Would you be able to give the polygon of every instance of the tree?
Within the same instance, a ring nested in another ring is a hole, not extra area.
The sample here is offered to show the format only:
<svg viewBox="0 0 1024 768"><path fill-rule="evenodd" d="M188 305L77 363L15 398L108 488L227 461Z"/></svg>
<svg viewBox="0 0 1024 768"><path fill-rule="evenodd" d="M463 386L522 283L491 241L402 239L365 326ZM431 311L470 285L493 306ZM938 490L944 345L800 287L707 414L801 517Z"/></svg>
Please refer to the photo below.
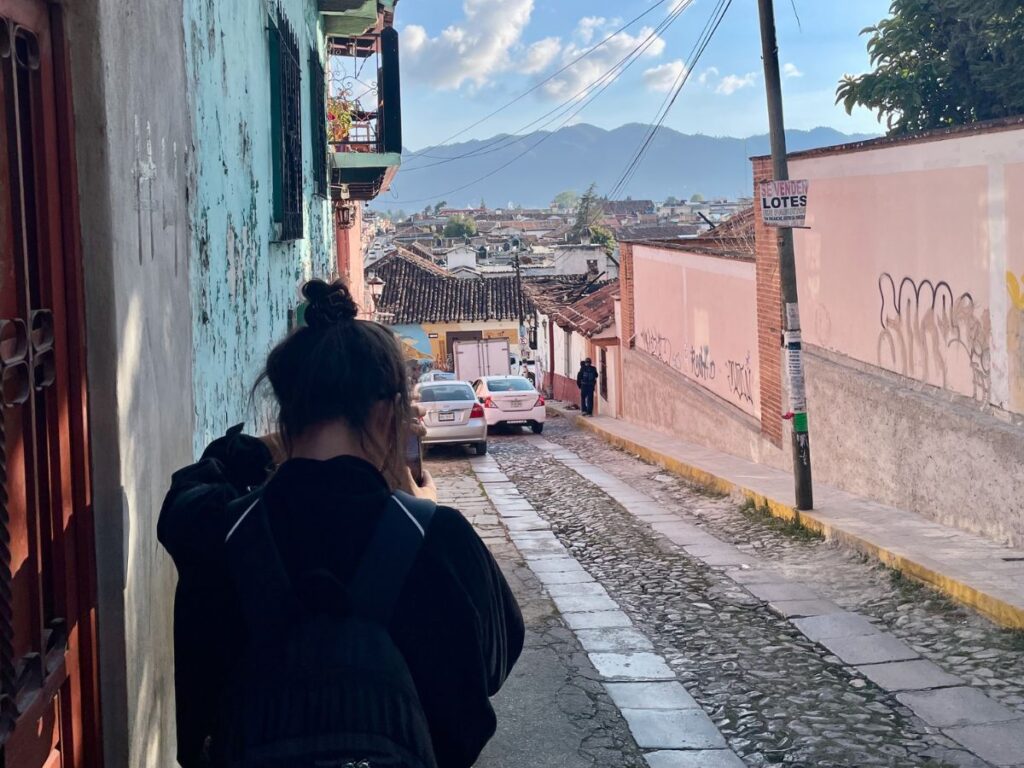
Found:
<svg viewBox="0 0 1024 768"><path fill-rule="evenodd" d="M583 235L589 235L593 227L597 226L603 217L603 201L598 198L596 191L596 184L591 184L587 191L579 200L577 204L575 220L571 233L576 242L581 242Z"/></svg>
<svg viewBox="0 0 1024 768"><path fill-rule="evenodd" d="M468 216L460 214L456 214L449 219L444 228L443 233L445 238L457 238L472 237L476 235L478 230L475 220Z"/></svg>
<svg viewBox="0 0 1024 768"><path fill-rule="evenodd" d="M446 208L448 204L446 200L442 200L435 204L434 209L434 213L437 217L445 207Z"/></svg>
<svg viewBox="0 0 1024 768"><path fill-rule="evenodd" d="M846 75L838 85L836 103L842 102L849 114L858 104L877 112L880 122L884 119L891 136L1024 114L1024 5L1018 0L892 0L889 17L860 33L870 36L867 46L874 72L857 76Z"/></svg>
<svg viewBox="0 0 1024 768"><path fill-rule="evenodd" d="M610 253L614 250L615 244L615 237L611 230L603 226L597 225L590 228L590 235L592 244L604 246L605 250Z"/></svg>
<svg viewBox="0 0 1024 768"><path fill-rule="evenodd" d="M575 190L567 190L558 194L552 202L551 207L560 210L570 210L576 208L579 202L580 196Z"/></svg>
<svg viewBox="0 0 1024 768"><path fill-rule="evenodd" d="M670 196L664 200L664 205L669 206L676 206L681 202L674 196Z"/></svg>
<svg viewBox="0 0 1024 768"><path fill-rule="evenodd" d="M703 195L699 193L694 193L690 198L690 203L701 203L705 201L705 199Z"/></svg>

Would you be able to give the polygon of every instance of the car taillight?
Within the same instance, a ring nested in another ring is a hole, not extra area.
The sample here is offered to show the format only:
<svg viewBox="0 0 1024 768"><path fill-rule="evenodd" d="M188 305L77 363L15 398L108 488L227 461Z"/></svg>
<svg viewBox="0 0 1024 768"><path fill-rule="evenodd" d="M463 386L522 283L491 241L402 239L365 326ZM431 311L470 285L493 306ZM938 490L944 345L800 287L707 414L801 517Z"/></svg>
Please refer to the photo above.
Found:
<svg viewBox="0 0 1024 768"><path fill-rule="evenodd" d="M538 396L537 402L536 402L534 407L544 407L545 405L545 401L543 396Z"/></svg>
<svg viewBox="0 0 1024 768"><path fill-rule="evenodd" d="M491 397L486 397L484 403L484 408L498 408Z"/></svg>
<svg viewBox="0 0 1024 768"><path fill-rule="evenodd" d="M483 407L478 403L472 407L470 418L475 419L483 418L485 414Z"/></svg>

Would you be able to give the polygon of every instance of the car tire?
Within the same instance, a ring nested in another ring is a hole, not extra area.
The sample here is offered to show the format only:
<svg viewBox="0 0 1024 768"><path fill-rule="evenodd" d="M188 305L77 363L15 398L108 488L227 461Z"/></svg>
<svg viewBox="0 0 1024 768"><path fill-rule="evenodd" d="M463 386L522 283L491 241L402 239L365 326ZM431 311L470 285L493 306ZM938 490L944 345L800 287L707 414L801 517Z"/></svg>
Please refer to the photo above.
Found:
<svg viewBox="0 0 1024 768"><path fill-rule="evenodd" d="M488 450L488 446L486 442L474 444L475 454L478 456L482 456L486 455Z"/></svg>
<svg viewBox="0 0 1024 768"><path fill-rule="evenodd" d="M532 432L535 434L541 434L544 429L544 423L535 423L531 425Z"/></svg>

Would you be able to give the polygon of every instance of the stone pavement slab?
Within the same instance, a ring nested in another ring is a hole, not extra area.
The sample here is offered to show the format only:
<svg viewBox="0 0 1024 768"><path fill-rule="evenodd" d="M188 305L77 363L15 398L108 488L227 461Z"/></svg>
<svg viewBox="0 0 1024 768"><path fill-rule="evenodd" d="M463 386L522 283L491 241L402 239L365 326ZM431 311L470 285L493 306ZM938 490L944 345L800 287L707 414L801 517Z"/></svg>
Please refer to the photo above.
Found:
<svg viewBox="0 0 1024 768"><path fill-rule="evenodd" d="M843 612L794 620L794 625L806 636L815 643L835 638L842 638L878 634L879 630L860 615L847 612ZM758 585L753 585L748 587L755 595L760 596L757 590Z"/></svg>
<svg viewBox="0 0 1024 768"><path fill-rule="evenodd" d="M653 646L652 642L644 635L632 627L615 627L578 630L576 635L584 649L591 653L600 652L621 652L651 650Z"/></svg>
<svg viewBox="0 0 1024 768"><path fill-rule="evenodd" d="M819 643L848 665L855 666L916 659L920 655L893 635L878 633L876 634L824 639Z"/></svg>
<svg viewBox="0 0 1024 768"><path fill-rule="evenodd" d="M963 685L964 681L957 677L946 672L932 662L924 660L915 660L862 666L857 669L878 686L889 691L901 691L922 690Z"/></svg>
<svg viewBox="0 0 1024 768"><path fill-rule="evenodd" d="M1024 715L999 704L975 688L967 687L955 687L923 692L903 693L897 695L897 699L912 710L927 723L939 727L946 727L970 725L979 725L1018 720L1024 720ZM1024 761L1023 753L1020 761Z"/></svg>
<svg viewBox="0 0 1024 768"><path fill-rule="evenodd" d="M1016 721L1007 723L949 728L944 732L949 736L986 761L1001 767L1024 766L1024 721Z"/></svg>
<svg viewBox="0 0 1024 768"><path fill-rule="evenodd" d="M928 583L954 599L981 612L1004 626L1024 629L1024 567L1007 567L1007 563L1024 553L994 543L982 537L937 523L917 514L870 501L819 483L815 484L816 510L800 513L795 507L793 484L790 474L624 421L601 416L585 419L551 402L549 408L617 446L695 482L722 492L739 494L767 506L774 516L797 520L810 529L879 560L917 580Z"/></svg>
<svg viewBox="0 0 1024 768"><path fill-rule="evenodd" d="M818 595L807 587L798 583L785 582L781 583L751 583L745 584L746 589L756 597L767 602L802 600L813 600L818 599Z"/></svg>
<svg viewBox="0 0 1024 768"><path fill-rule="evenodd" d="M649 753L646 758L650 768L744 768L745 764L732 751L719 749L715 750L674 751L666 750Z"/></svg>
<svg viewBox="0 0 1024 768"><path fill-rule="evenodd" d="M623 628L633 626L627 615L617 609L595 612L569 613L562 612L563 618L568 626L573 630L614 628L612 627Z"/></svg>
<svg viewBox="0 0 1024 768"><path fill-rule="evenodd" d="M842 612L842 608L828 600L818 599L803 599L801 600L784 600L769 603L769 608L785 618L803 618L820 616Z"/></svg>
<svg viewBox="0 0 1024 768"><path fill-rule="evenodd" d="M665 709L669 710L692 709L699 709L699 705L679 682L672 681L668 682L648 682L606 683L605 687L613 700L620 709Z"/></svg>
<svg viewBox="0 0 1024 768"><path fill-rule="evenodd" d="M643 748L652 749L718 749L727 747L725 741L715 725L702 710L677 710L623 709L622 712L638 745Z"/></svg>
<svg viewBox="0 0 1024 768"><path fill-rule="evenodd" d="M625 679L638 680L675 680L675 674L661 657L654 653L638 652L640 653L590 653L590 659L596 670L605 678L611 680Z"/></svg>

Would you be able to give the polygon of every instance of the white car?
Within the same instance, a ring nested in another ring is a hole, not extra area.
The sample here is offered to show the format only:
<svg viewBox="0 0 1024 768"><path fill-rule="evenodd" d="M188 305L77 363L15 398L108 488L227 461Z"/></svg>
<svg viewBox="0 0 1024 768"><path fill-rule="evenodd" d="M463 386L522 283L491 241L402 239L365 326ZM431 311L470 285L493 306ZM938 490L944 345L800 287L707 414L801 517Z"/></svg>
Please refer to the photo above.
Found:
<svg viewBox="0 0 1024 768"><path fill-rule="evenodd" d="M485 409L478 401L472 388L466 382L448 381L433 381L419 384L417 388L420 404L425 411L422 420L427 432L423 440L424 446L447 444L452 445L464 444L473 446L477 455L485 455L487 451L488 424L485 418Z"/></svg>
<svg viewBox="0 0 1024 768"><path fill-rule="evenodd" d="M546 419L545 400L530 381L523 376L487 376L475 381L473 388L484 410L488 426L493 427L501 425L516 426L529 426L536 435L542 433Z"/></svg>

